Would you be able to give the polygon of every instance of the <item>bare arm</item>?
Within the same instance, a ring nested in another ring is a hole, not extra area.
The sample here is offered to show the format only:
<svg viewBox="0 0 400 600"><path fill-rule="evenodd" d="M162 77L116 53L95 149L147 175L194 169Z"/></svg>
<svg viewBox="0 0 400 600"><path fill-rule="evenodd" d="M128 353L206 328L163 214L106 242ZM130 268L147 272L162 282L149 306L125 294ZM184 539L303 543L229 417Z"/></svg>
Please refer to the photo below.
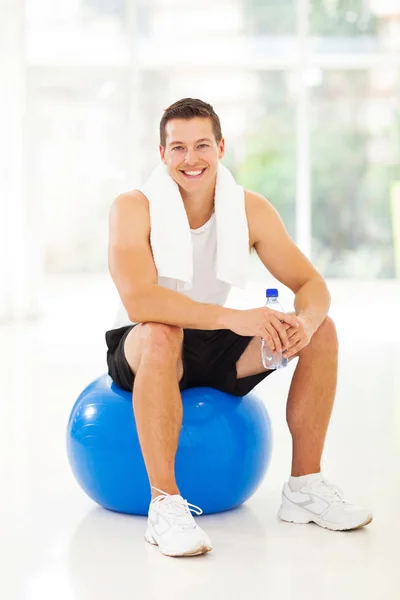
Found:
<svg viewBox="0 0 400 600"><path fill-rule="evenodd" d="M328 313L330 305L330 294L325 282L322 278L318 277L308 281L298 290L295 296L294 303L296 314L305 318L311 326L314 333L325 319Z"/></svg>
<svg viewBox="0 0 400 600"><path fill-rule="evenodd" d="M227 317L238 311L211 304L200 303L192 300L180 293L159 286L157 272L150 244L150 218L147 198L137 190L118 196L114 201L110 211L108 260L110 273L119 293L121 299L131 321L140 322L158 322L188 328L208 330L227 329Z"/></svg>
<svg viewBox="0 0 400 600"><path fill-rule="evenodd" d="M324 279L292 240L287 231L280 216L272 204L261 195L246 191L246 200L250 217L250 232L257 253L263 263L273 276L292 290L295 295L294 304L296 315L304 317L307 321L315 332L327 316L330 305L330 294Z"/></svg>

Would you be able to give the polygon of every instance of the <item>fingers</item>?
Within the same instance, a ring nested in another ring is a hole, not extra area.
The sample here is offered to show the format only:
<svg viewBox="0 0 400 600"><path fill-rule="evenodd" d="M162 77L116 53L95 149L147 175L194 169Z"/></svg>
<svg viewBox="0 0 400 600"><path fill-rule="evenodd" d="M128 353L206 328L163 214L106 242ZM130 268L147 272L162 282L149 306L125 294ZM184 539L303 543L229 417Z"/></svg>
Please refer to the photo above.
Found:
<svg viewBox="0 0 400 600"><path fill-rule="evenodd" d="M277 332L278 332L281 344L281 347L276 351L282 351L282 349L286 349L288 346L288 336L284 326L277 317L273 316L271 323Z"/></svg>
<svg viewBox="0 0 400 600"><path fill-rule="evenodd" d="M271 351L275 352L275 343L272 337L269 333L267 329L265 329L265 334L262 336L264 340L267 344Z"/></svg>
<svg viewBox="0 0 400 600"><path fill-rule="evenodd" d="M274 313L278 318L279 320L284 322L293 327L298 327L299 325L298 321L292 316L288 314L280 312L281 311L274 311Z"/></svg>
<svg viewBox="0 0 400 600"><path fill-rule="evenodd" d="M300 339L296 341L290 347L287 353L287 356L285 356L289 359L293 356L297 354L302 348L302 340Z"/></svg>
<svg viewBox="0 0 400 600"><path fill-rule="evenodd" d="M290 337L289 335L287 340L280 338L280 332L275 331L275 323L267 325L268 329L266 329L266 334L264 338L267 341L268 345L273 352L282 352L285 358L289 358L295 354L301 349L303 342L303 338L299 335L297 331L294 331Z"/></svg>
<svg viewBox="0 0 400 600"><path fill-rule="evenodd" d="M269 342L267 342L271 350L275 352L280 352L281 350L280 349L281 345L279 336L276 330L272 324L271 323L267 323L265 327L267 332L268 332L271 342L271 346Z"/></svg>
<svg viewBox="0 0 400 600"><path fill-rule="evenodd" d="M299 327L299 322L291 314L287 314L279 311L280 310L273 310L267 307L263 307L266 312L266 318L270 317L273 315L279 319L281 323L286 323L286 324L291 326L292 327Z"/></svg>
<svg viewBox="0 0 400 600"><path fill-rule="evenodd" d="M289 346L289 338L298 332L299 324L293 316L279 311L272 310L268 310L265 326L265 332L264 339L273 352L285 352Z"/></svg>
<svg viewBox="0 0 400 600"><path fill-rule="evenodd" d="M281 352L288 349L289 345L289 341L288 336L285 329L277 318L273 317L269 323L265 327L265 328L269 335L273 346L269 347L275 352Z"/></svg>

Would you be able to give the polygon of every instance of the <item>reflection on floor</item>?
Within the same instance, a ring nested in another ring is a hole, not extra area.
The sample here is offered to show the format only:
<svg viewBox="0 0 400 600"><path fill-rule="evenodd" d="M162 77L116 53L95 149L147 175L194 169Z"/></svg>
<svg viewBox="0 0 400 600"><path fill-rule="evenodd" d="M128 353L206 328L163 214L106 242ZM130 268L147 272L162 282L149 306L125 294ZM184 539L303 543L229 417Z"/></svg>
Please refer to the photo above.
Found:
<svg viewBox="0 0 400 600"><path fill-rule="evenodd" d="M48 282L46 316L35 322L0 326L0 436L2 492L0 496L1 557L0 597L9 600L34 600L52 598L59 600L147 599L241 599L245 598L304 599L397 599L400 582L398 558L400 487L400 327L399 323L400 285L395 283L367 284L329 282L333 300L331 314L337 324L340 341L340 361L338 393L325 450L323 468L326 477L346 491L349 499L372 508L375 518L369 527L350 533L329 532L314 525L294 525L277 521L281 487L290 473L291 441L285 421L285 401L295 363L259 384L258 391L264 398L271 416L275 440L272 463L262 487L246 505L231 513L202 517L201 524L213 539L214 551L205 557L180 560L168 559L143 541L145 519L109 513L93 504L78 487L69 470L65 450L65 428L73 402L86 384L105 371L104 331L112 325L116 296L109 278L68 278ZM264 285L252 283L245 292L232 294L230 304L243 308L263 305ZM282 300L287 311L292 308L292 294L285 292ZM379 312L370 304L370 300L381 307Z"/></svg>

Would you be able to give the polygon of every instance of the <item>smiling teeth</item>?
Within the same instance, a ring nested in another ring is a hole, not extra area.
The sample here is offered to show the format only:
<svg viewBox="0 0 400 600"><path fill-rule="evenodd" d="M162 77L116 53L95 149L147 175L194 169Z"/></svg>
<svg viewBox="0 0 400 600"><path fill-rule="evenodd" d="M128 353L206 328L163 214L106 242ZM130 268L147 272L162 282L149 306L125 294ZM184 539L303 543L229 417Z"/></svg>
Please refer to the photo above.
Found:
<svg viewBox="0 0 400 600"><path fill-rule="evenodd" d="M197 175L198 175L202 173L202 170L198 171L185 171L184 170L185 174L194 176Z"/></svg>

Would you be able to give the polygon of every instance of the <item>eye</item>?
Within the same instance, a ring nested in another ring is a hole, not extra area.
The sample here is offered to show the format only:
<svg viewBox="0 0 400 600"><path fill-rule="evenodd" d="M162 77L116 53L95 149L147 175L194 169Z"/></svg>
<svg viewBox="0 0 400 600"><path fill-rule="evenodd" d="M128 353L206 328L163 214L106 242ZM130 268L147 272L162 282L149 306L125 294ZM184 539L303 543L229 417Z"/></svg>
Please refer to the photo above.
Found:
<svg viewBox="0 0 400 600"><path fill-rule="evenodd" d="M200 144L199 147L209 147L208 144Z"/></svg>
<svg viewBox="0 0 400 600"><path fill-rule="evenodd" d="M180 146L177 146L172 149L174 150L181 149L184 147Z"/></svg>

